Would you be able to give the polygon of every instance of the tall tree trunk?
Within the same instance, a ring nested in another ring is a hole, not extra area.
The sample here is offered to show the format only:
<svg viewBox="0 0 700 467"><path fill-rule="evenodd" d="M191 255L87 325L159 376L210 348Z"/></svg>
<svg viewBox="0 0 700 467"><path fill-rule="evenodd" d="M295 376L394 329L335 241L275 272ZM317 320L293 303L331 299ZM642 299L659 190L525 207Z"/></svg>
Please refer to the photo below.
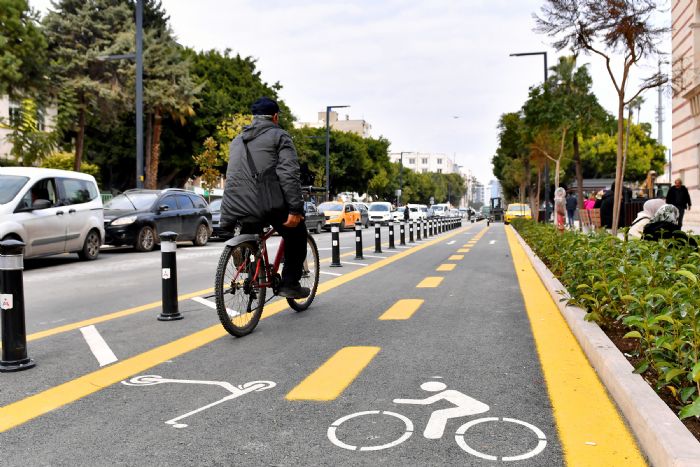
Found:
<svg viewBox="0 0 700 467"><path fill-rule="evenodd" d="M577 130L573 135L573 154L575 162L575 166L577 185L577 190L578 206L579 210L583 209L583 204L584 200L583 195L583 185L582 170L580 156L580 152L578 136ZM581 224L579 227L581 228Z"/></svg>
<svg viewBox="0 0 700 467"><path fill-rule="evenodd" d="M144 165L146 168L145 173L145 177L144 186L147 187L151 186L150 174L152 147L153 116L150 112L146 114L145 149Z"/></svg>
<svg viewBox="0 0 700 467"><path fill-rule="evenodd" d="M531 207L532 205L532 185L531 162L529 157L527 157L525 162L526 172L526 186L528 201Z"/></svg>
<svg viewBox="0 0 700 467"><path fill-rule="evenodd" d="M542 167L538 165L537 183L535 199L535 204L533 212L537 220L539 215L540 197L540 193L542 178ZM546 222L546 219L543 221Z"/></svg>
<svg viewBox="0 0 700 467"><path fill-rule="evenodd" d="M84 147L84 143L86 120L86 112L84 106L85 105L81 105L79 112L78 125L78 129L76 139L76 143L74 163L74 171L80 171L82 163L83 151Z"/></svg>
<svg viewBox="0 0 700 467"><path fill-rule="evenodd" d="M160 149L160 139L162 126L161 123L161 114L158 108L154 113L153 134L151 158L151 163L149 167L149 171L150 185L146 188L157 189L157 180Z"/></svg>
<svg viewBox="0 0 700 467"><path fill-rule="evenodd" d="M612 231L612 235L617 235L617 231L620 217L620 203L622 191L623 169L623 164L624 126L624 95L619 95L618 111L617 140L616 174L615 177L615 187L613 195L613 208Z"/></svg>

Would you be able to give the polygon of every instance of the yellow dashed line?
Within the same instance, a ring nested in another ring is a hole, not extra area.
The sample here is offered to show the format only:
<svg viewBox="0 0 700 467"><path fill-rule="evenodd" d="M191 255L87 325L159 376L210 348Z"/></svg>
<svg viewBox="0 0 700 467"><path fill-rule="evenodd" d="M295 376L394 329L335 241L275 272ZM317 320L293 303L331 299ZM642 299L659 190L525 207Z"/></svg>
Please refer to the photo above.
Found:
<svg viewBox="0 0 700 467"><path fill-rule="evenodd" d="M452 255L447 259L450 261L457 261L462 260L464 259L464 255Z"/></svg>
<svg viewBox="0 0 700 467"><path fill-rule="evenodd" d="M443 277L436 277L432 276L434 277L427 277L420 282L416 287L419 288L434 288L438 287L443 280Z"/></svg>
<svg viewBox="0 0 700 467"><path fill-rule="evenodd" d="M379 320L408 320L420 307L425 301L421 299L403 299L398 301L382 314L379 318Z"/></svg>
<svg viewBox="0 0 700 467"><path fill-rule="evenodd" d="M441 272L446 272L454 270L456 266L456 264L447 263L443 264L442 264L436 268L436 271ZM450 258L453 258L459 255L454 255Z"/></svg>
<svg viewBox="0 0 700 467"><path fill-rule="evenodd" d="M286 400L330 401L335 399L349 386L380 351L380 347L359 346L355 347L346 347L340 350L316 370L309 375L286 395Z"/></svg>
<svg viewBox="0 0 700 467"><path fill-rule="evenodd" d="M579 345L511 230L507 227L506 231L515 268L535 341L565 458L566 464L578 466L623 465L627 466L646 465L633 438Z"/></svg>
<svg viewBox="0 0 700 467"><path fill-rule="evenodd" d="M458 253L467 253L471 250L468 248L462 248L457 250Z"/></svg>

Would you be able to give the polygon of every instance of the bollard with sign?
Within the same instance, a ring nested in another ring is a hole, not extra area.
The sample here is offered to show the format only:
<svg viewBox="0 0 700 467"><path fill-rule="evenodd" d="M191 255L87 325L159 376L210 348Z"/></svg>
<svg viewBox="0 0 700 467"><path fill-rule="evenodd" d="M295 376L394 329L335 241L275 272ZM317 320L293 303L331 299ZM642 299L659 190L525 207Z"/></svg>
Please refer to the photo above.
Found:
<svg viewBox="0 0 700 467"><path fill-rule="evenodd" d="M355 224L355 232L356 254L355 259L361 260L364 259L363 254L362 230L362 225L359 219Z"/></svg>
<svg viewBox="0 0 700 467"><path fill-rule="evenodd" d="M375 253L382 253L381 244L381 224L379 223L375 223Z"/></svg>
<svg viewBox="0 0 700 467"><path fill-rule="evenodd" d="M25 370L35 366L35 362L28 357L27 348L23 285L23 251L25 244L20 241L12 239L0 242L0 324L2 328L2 356L0 362L0 372L9 372Z"/></svg>
<svg viewBox="0 0 700 467"><path fill-rule="evenodd" d="M389 249L395 249L394 228L394 223L391 221L388 222L389 234Z"/></svg>
<svg viewBox="0 0 700 467"><path fill-rule="evenodd" d="M426 240L428 237L428 220L426 219L422 222L423 226L423 235Z"/></svg>
<svg viewBox="0 0 700 467"><path fill-rule="evenodd" d="M162 267L161 273L162 277L162 312L158 315L157 319L161 321L171 321L183 319L184 317L179 311L178 305L176 250L177 246L176 241L178 235L176 232L164 232L159 235L161 241Z"/></svg>
<svg viewBox="0 0 700 467"><path fill-rule="evenodd" d="M409 230L409 243L414 243L414 225L413 220L409 220L408 222Z"/></svg>
<svg viewBox="0 0 700 467"><path fill-rule="evenodd" d="M342 267L342 264L340 262L340 257L339 234L339 226L335 225L331 227L332 251L332 261L329 267Z"/></svg>

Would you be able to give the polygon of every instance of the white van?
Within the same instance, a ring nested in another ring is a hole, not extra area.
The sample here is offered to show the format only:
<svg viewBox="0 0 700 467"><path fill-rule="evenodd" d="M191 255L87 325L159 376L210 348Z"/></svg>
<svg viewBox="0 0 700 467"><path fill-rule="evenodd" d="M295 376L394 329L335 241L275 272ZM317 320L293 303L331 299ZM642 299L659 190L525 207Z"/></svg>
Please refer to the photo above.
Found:
<svg viewBox="0 0 700 467"><path fill-rule="evenodd" d="M77 252L80 259L93 260L97 258L104 238L104 222L102 201L95 178L83 173L53 169L26 167L1 167L0 172L0 240L16 239L26 243L24 257L28 258L70 252Z"/></svg>

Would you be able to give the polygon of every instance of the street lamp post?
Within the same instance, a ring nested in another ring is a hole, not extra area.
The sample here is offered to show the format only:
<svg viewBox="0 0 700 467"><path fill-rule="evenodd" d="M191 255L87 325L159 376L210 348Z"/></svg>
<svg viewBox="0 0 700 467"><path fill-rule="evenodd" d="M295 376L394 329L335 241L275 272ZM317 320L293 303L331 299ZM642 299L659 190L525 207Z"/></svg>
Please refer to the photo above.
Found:
<svg viewBox="0 0 700 467"><path fill-rule="evenodd" d="M330 139L330 134L329 115L331 110L335 108L344 108L351 107L348 105L336 105L332 106L326 106L326 145L325 147L326 165L325 169L326 173L326 201L330 201Z"/></svg>
<svg viewBox="0 0 700 467"><path fill-rule="evenodd" d="M544 174L545 182L545 223L547 223L549 218L549 203L548 205L549 197L549 161L545 160ZM541 52L514 53L509 55L512 57L529 56L538 55L542 55L544 60L544 83L546 83L548 76L547 55L547 51Z"/></svg>
<svg viewBox="0 0 700 467"><path fill-rule="evenodd" d="M406 154L411 154L414 152L409 152L404 151L400 152L400 162L399 183L399 192L397 198L397 206L401 206L402 187L402 183L403 161L403 155Z"/></svg>

